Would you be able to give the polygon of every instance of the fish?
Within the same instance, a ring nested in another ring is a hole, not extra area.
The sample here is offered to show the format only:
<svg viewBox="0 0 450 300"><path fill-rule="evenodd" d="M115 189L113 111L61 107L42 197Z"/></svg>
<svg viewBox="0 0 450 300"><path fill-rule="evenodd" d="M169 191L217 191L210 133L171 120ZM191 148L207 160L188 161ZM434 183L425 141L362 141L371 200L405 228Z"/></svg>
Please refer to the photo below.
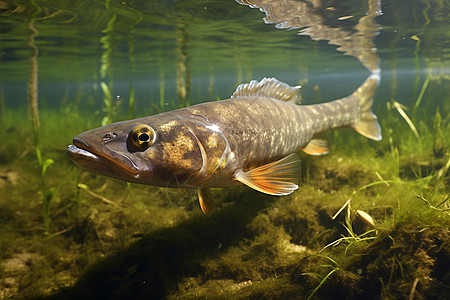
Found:
<svg viewBox="0 0 450 300"><path fill-rule="evenodd" d="M225 188L243 184L262 193L279 196L288 195L298 189L301 173L301 162L297 153L301 150L312 155L322 155L329 152L328 143L318 136L323 132L349 126L365 137L378 141L382 139L380 126L376 116L372 111L373 96L380 79L379 74L373 74L349 96L329 102L310 105L298 105L299 86L291 86L274 78L266 78L239 85L230 99L208 102L136 119L118 122L81 133L73 139L73 144L68 146L67 153L75 164L94 173L130 182L162 187L196 189L198 193L200 208L207 215L213 210L213 200L208 195L208 188Z"/></svg>

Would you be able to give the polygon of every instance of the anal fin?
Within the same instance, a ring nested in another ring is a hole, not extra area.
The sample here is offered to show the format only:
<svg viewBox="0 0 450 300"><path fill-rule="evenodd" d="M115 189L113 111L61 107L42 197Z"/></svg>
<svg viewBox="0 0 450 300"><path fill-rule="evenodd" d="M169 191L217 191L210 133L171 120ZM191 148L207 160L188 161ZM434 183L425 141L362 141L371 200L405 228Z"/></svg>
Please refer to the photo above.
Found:
<svg viewBox="0 0 450 300"><path fill-rule="evenodd" d="M240 172L234 177L240 182L254 189L267 194L281 196L291 194L294 190L298 189L298 184L301 175L300 168L301 163L300 160L296 154L291 154L286 157L277 161L252 169L246 172Z"/></svg>
<svg viewBox="0 0 450 300"><path fill-rule="evenodd" d="M313 139L301 150L308 154L313 155L323 155L328 153L329 151L328 145L326 140L321 139Z"/></svg>
<svg viewBox="0 0 450 300"><path fill-rule="evenodd" d="M376 115L374 114L370 111L365 111L367 112L363 112L361 116L361 120L356 124L354 128L357 132L366 137L374 140L378 141L382 139L381 130L379 123L378 123Z"/></svg>

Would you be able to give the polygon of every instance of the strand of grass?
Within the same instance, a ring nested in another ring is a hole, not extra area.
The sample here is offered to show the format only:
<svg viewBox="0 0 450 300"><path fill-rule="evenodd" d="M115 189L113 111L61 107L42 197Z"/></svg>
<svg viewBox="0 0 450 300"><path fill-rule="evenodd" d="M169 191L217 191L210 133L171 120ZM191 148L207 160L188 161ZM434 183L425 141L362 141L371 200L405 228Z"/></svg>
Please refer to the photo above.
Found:
<svg viewBox="0 0 450 300"><path fill-rule="evenodd" d="M161 62L159 69L160 70L159 74L160 78L159 87L160 108L163 110L164 110L165 104L165 89L164 70L164 66Z"/></svg>
<svg viewBox="0 0 450 300"><path fill-rule="evenodd" d="M375 229L368 231L359 236L360 237L358 238L354 236L350 236L348 237L344 236L328 244L322 248L319 252L320 253L324 251L326 249L330 247L334 247L338 245L342 242L353 240L352 241L356 240L360 240L363 238L359 238L364 235L370 233L375 230Z"/></svg>
<svg viewBox="0 0 450 300"><path fill-rule="evenodd" d="M395 108L407 123L410 128L418 140L420 141L420 137L418 132L415 126L402 107L402 105L396 101L393 102Z"/></svg>
<svg viewBox="0 0 450 300"><path fill-rule="evenodd" d="M380 175L378 171L375 172L376 176L380 179L380 181L385 183L387 187L390 187L390 184L383 179L381 175Z"/></svg>
<svg viewBox="0 0 450 300"><path fill-rule="evenodd" d="M413 108L413 117L415 117L417 110L420 105L423 98L425 92L428 86L430 80L430 76L427 76L427 77L422 86L422 88L417 99L415 104Z"/></svg>
<svg viewBox="0 0 450 300"><path fill-rule="evenodd" d="M344 252L347 256L347 253L350 247L356 244L367 241L373 240L378 238L377 236L373 236L369 237L361 238L362 235L355 240L349 243L346 247ZM376 235L376 231L375 228L364 233L364 234L375 233Z"/></svg>
<svg viewBox="0 0 450 300"><path fill-rule="evenodd" d="M311 293L307 299L308 300L312 298L313 296L320 288L331 275L336 272L340 270L338 267L335 267L325 276L319 284Z"/></svg>
<svg viewBox="0 0 450 300"><path fill-rule="evenodd" d="M335 260L330 257L326 255L324 255L316 254L315 256L321 257L327 259L337 266L338 267L339 265ZM325 266L329 266L331 265L327 265ZM335 268L332 266L331 266L331 267Z"/></svg>
<svg viewBox="0 0 450 300"><path fill-rule="evenodd" d="M314 272L303 272L305 273L301 273L300 275L305 276L305 275L310 276L318 280L319 280L323 279L322 275L319 274Z"/></svg>
<svg viewBox="0 0 450 300"><path fill-rule="evenodd" d="M441 132L442 117L440 113L439 107L437 107L436 110L435 116L433 122L433 151L436 157L437 150L438 152L437 145L437 140L439 134L441 138L442 136L443 138L442 130Z"/></svg>
<svg viewBox="0 0 450 300"><path fill-rule="evenodd" d="M410 38L416 41L416 46L414 52L414 63L416 71L415 74L415 78L413 88L413 95L416 95L420 80L420 71L419 56L421 41L418 35L414 35ZM413 119L415 116L415 114L413 114Z"/></svg>
<svg viewBox="0 0 450 300"><path fill-rule="evenodd" d="M71 175L74 169L73 167L70 167L65 174L59 181L57 185L54 187L49 188L49 189L52 193L52 200L55 198L58 192L66 181L68 176ZM54 210L51 215L52 217L53 218L66 210L67 209L63 207L62 210ZM53 160L49 159L46 161L51 160L53 164ZM48 210L48 214L50 214L50 210Z"/></svg>
<svg viewBox="0 0 450 300"><path fill-rule="evenodd" d="M434 177L439 181L440 180L445 176L448 171L450 167L450 154L448 151L447 156L448 158L446 164L440 169L436 173Z"/></svg>
<svg viewBox="0 0 450 300"><path fill-rule="evenodd" d="M388 287L392 282L393 276L394 276L395 268L396 264L394 263L396 262L395 259L394 259L392 263L390 272L387 284ZM394 256L395 257L395 253Z"/></svg>
<svg viewBox="0 0 450 300"><path fill-rule="evenodd" d="M330 247L334 247L338 245L342 242L344 242L348 240L353 240L356 238L352 237L346 237L344 236L328 244L322 248L319 252L320 253L324 251L326 249Z"/></svg>
<svg viewBox="0 0 450 300"><path fill-rule="evenodd" d="M404 275L404 271L401 261L396 257L398 256L394 256L395 261L396 261L399 266L401 277L403 280L405 276Z"/></svg>
<svg viewBox="0 0 450 300"><path fill-rule="evenodd" d="M366 189L370 187L382 184L388 185L386 186L390 187L389 183L399 183L402 181L399 179L390 180L386 180L382 179L384 180L376 181L372 182L359 188L358 191L358 192Z"/></svg>
<svg viewBox="0 0 450 300"><path fill-rule="evenodd" d="M2 128L6 128L7 120L5 106L4 95L3 90L0 86L0 123L1 121L0 126L1 124Z"/></svg>
<svg viewBox="0 0 450 300"><path fill-rule="evenodd" d="M372 229L363 233L359 235L355 235L350 229L350 228L344 225L344 226L351 236L352 237L347 237L350 239L360 240L364 238L363 237L373 232L377 230L373 229Z"/></svg>
<svg viewBox="0 0 450 300"><path fill-rule="evenodd" d="M391 155L395 162L395 177L398 177L400 172L400 161L398 149L395 145L393 137L393 129L388 127L387 134L388 132L388 139L390 150ZM391 113L392 109L391 102L395 101L392 98L391 101L386 103L388 111L388 117L392 120L393 118Z"/></svg>
<svg viewBox="0 0 450 300"><path fill-rule="evenodd" d="M409 182L404 181L399 178L398 178L391 180L387 180L375 181L366 185L363 186L358 189L357 192L361 191L370 187L382 184L405 184ZM414 182L413 180L414 185L427 185L434 177L430 175L430 176L423 177L417 178Z"/></svg>
<svg viewBox="0 0 450 300"><path fill-rule="evenodd" d="M346 253L350 246L358 242L375 239L377 237L363 237L369 234L374 233L376 234L376 230L374 229L367 231L360 235L356 235L353 231L351 225L351 221L349 217L349 213L347 213L346 218L346 225L344 225L344 227L349 234L351 236L344 236L328 244L319 251L319 253L330 247L334 247L338 245L342 242L349 241L349 245L346 246L345 253ZM335 218L345 207L349 207L351 199L349 199L334 216Z"/></svg>
<svg viewBox="0 0 450 300"><path fill-rule="evenodd" d="M340 238L328 244L321 249L318 253L322 253L324 250L330 247L333 247L338 245L344 240L348 238L349 237L343 237L341 238Z"/></svg>
<svg viewBox="0 0 450 300"><path fill-rule="evenodd" d="M351 221L348 215L347 214L346 219L347 226L345 225L343 225L346 230L349 234L350 236L349 238L353 239L357 239L357 235L353 232L351 225Z"/></svg>
<svg viewBox="0 0 450 300"><path fill-rule="evenodd" d="M135 103L135 99L134 88L132 83L130 83L130 91L129 100L128 115L131 120L133 118Z"/></svg>
<svg viewBox="0 0 450 300"><path fill-rule="evenodd" d="M52 200L54 196L55 190L54 188L48 188L46 182L46 173L49 166L55 162L51 159L46 159L43 163L41 167L41 181L43 197L44 197L43 204L43 213L45 229L46 236L49 232L50 222L50 207Z"/></svg>
<svg viewBox="0 0 450 300"><path fill-rule="evenodd" d="M422 12L422 14L424 17L426 21L421 28L419 34L411 37L412 39L416 40L416 48L414 52L414 59L417 72L416 71L417 84L415 84L415 91L417 87L420 74L419 58L419 54L421 45L421 40L418 35L423 35L426 26L428 26L430 22L430 20L428 16L428 11L431 7L431 5L426 1L422 1L425 6L425 7ZM429 77L428 75L423 85L415 105L413 109L413 113L412 116L415 121L417 109L419 106L429 81Z"/></svg>

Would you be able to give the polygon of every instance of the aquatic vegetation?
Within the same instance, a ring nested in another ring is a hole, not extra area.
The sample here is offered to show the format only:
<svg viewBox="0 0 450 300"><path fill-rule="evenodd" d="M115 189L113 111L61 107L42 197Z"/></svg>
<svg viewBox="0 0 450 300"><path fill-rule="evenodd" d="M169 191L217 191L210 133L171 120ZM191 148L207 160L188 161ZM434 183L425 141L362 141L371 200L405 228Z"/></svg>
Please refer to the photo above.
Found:
<svg viewBox="0 0 450 300"><path fill-rule="evenodd" d="M23 144L33 144L28 128L20 122L20 113L8 112L7 126L11 131L0 131L2 140L8 140L8 149L0 146L0 159L16 172L19 182L28 182L18 190L6 168L0 171L0 190L8 189L0 213L0 219L4 220L0 229L2 268L1 288L13 280L7 295L28 298L38 295L49 298L85 296L111 296L118 293L133 296L164 295L170 298L196 299L213 295L219 298L285 298L303 295L312 299L360 297L409 297L410 293L421 298L442 297L449 274L447 266L450 255L448 226L449 162L448 156L450 119L435 110L432 118L415 121L420 143L400 114L393 110L390 118L381 118L383 130L394 129L390 139L376 144L345 130L327 135L331 147L329 155L320 157L302 156L303 174L299 189L291 196L276 199L244 188L221 189L213 190L217 210L209 217L203 216L196 203L187 198L185 204L178 203L182 197L169 190L124 183L91 174L72 167L64 152L66 142L53 134L59 127L71 136L88 128L84 114L73 111L68 119L54 112L43 111L45 122L40 128L42 152L51 154L55 162L46 173L47 185L56 187L50 214L52 222L51 233L43 240L38 209L43 200L35 195L41 179L28 172L32 163L30 150L21 148ZM357 211L367 212L374 220L375 226L368 225L357 215ZM392 156L391 147L395 147L397 157ZM351 208L343 206L351 198ZM436 81L430 80L429 89Z"/></svg>
<svg viewBox="0 0 450 300"><path fill-rule="evenodd" d="M38 63L37 59L38 53L38 49L35 45L34 40L38 32L34 27L33 22L29 22L28 27L31 31L28 44L32 50L32 54L30 60L31 64L30 71L30 78L28 84L28 96L30 117L32 125L33 138L35 151L38 163L40 167L41 191L43 199L43 216L45 232L47 234L49 233L50 219L50 205L54 195L55 189L48 186L46 181L47 171L48 167L55 162L51 158L43 159L41 147L40 132L40 126L38 102Z"/></svg>
<svg viewBox="0 0 450 300"><path fill-rule="evenodd" d="M101 122L102 126L112 123L116 115L116 112L120 97L117 98L117 101L114 101L112 95L113 85L113 81L111 67L111 58L113 51L112 47L113 39L114 27L117 16L116 14L112 14L110 19L108 21L106 27L102 32L104 35L100 38L100 42L104 50L101 59L100 75L101 79L101 88L103 92L103 110L105 114ZM109 11L110 7L109 1L105 1L105 6Z"/></svg>
<svg viewBox="0 0 450 300"><path fill-rule="evenodd" d="M0 88L0 107L1 125L4 127L6 123L6 113L4 97L3 91Z"/></svg>
<svg viewBox="0 0 450 300"><path fill-rule="evenodd" d="M143 14L138 11L132 8L128 8L133 12L134 12L137 17L135 22L130 27L129 33L127 41L129 50L128 54L130 62L130 71L132 75L135 70L135 60L136 62L135 53L135 45L134 45L136 29L138 25L143 19ZM135 98L134 85L130 81L128 108L128 118L134 118L135 102Z"/></svg>
<svg viewBox="0 0 450 300"><path fill-rule="evenodd" d="M176 28L177 40L176 55L177 53L177 71L176 84L177 92L179 100L178 107L185 107L190 105L191 74L190 64L190 60L187 48L188 36L186 28L187 26L186 21L182 20L177 20Z"/></svg>
<svg viewBox="0 0 450 300"><path fill-rule="evenodd" d="M39 78L44 87L37 106L37 73L30 74L30 114L24 105L16 107L8 101L20 99L20 93L10 93L4 84L0 93L0 243L0 299L57 299L116 298L126 295L131 298L214 299L373 299L447 299L450 279L450 209L450 103L444 44L438 36L447 34L447 28L431 27L446 21L439 12L447 7L440 1L393 2L396 14L384 9L382 35L376 44L381 48L385 70L374 108L382 126L383 142L371 142L349 130L323 134L331 146L328 156L310 157L301 153L302 175L298 190L289 196L278 198L260 194L245 187L211 190L217 210L205 217L198 207L197 199L181 191L126 183L91 174L73 166L65 152L74 135L98 126L111 108L112 119L125 119L132 114L147 115L178 107L176 80L177 60L176 53L178 15L159 11L167 2L93 2L55 3L43 9L33 0L31 5L23 4L2 8L0 16L32 15L38 11L39 37L35 41L39 47ZM239 5L230 12L220 9L221 1L198 5L193 10L194 19L178 32L187 36L178 46L186 52L197 90L197 74L206 74L198 88L208 89L212 99L229 94L236 79L241 83L276 72L289 78L298 77L296 71L318 88L304 90L304 102L328 100L328 84L316 79L310 64L321 50L317 43L306 39L291 52L291 39L299 38L268 25L260 31L250 29ZM27 74L3 71L11 58L15 70L23 66L28 73L30 49L24 46L29 35L25 22L24 27L10 23L15 38L25 31L25 43L16 42L12 48L26 49L26 55L9 56L6 50L0 73L26 81ZM77 77L72 86L63 82L58 94L51 99L44 83L53 80L51 74L60 72L60 59ZM125 89L129 91L129 102L122 108L113 91L122 84L118 74L128 71L145 78L145 88L132 78L125 78ZM98 27L98 34L59 40L60 31L68 23L77 24L88 32ZM413 45L407 66L417 72L408 76L401 72L405 62L397 57L405 43ZM56 49L48 46L52 41L75 55L61 54L55 67L45 59ZM99 78L100 57L110 50L111 77ZM188 1L175 1L167 4L181 12ZM103 46L94 52L79 46L85 43ZM43 208L47 216L48 235L43 236ZM125 54L124 64L116 64L115 56ZM320 68L341 68L324 61ZM74 59L94 56L96 63ZM398 23L411 20L417 29ZM99 37L109 36L111 40L99 44ZM228 13L237 19L218 20ZM51 196L47 206L43 205L44 194ZM260 11L251 10L261 23ZM54 25L50 16L59 20ZM353 22L352 18L337 22Z"/></svg>
<svg viewBox="0 0 450 300"><path fill-rule="evenodd" d="M162 61L159 65L159 107L162 111L163 110L166 104L165 93L165 80L164 75L165 77L164 69L164 65Z"/></svg>

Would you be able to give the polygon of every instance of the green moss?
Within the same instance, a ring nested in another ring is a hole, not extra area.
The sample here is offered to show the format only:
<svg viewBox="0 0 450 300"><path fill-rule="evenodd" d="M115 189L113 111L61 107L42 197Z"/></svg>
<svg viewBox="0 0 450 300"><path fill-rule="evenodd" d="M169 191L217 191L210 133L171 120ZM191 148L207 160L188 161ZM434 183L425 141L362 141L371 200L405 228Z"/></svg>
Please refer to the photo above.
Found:
<svg viewBox="0 0 450 300"><path fill-rule="evenodd" d="M32 148L29 125L21 121L22 112L9 113L6 126L0 133L0 139L8 141L7 146L0 146L0 270L0 288L3 298L115 298L125 294L131 297L159 297L191 299L304 298L406 298L413 293L415 299L444 298L449 280L448 264L450 260L449 229L449 180L448 163L450 118L439 118L418 124L420 142L407 128L385 121L382 128L395 130L380 143L370 142L348 130L329 134L331 153L325 157L312 157L302 154L303 176L299 190L289 196L278 198L260 194L245 187L211 190L216 202L216 211L209 217L202 215L194 196L180 191L130 184L94 175L74 167L64 153L70 138L91 126L77 113L63 119L55 112L45 111L42 116L42 154L56 161L47 172L48 186L57 187L50 211L50 235L45 236L41 211L42 201L39 190L39 170ZM367 225L355 210L367 212L375 221L374 227ZM351 207L335 215L348 199Z"/></svg>

